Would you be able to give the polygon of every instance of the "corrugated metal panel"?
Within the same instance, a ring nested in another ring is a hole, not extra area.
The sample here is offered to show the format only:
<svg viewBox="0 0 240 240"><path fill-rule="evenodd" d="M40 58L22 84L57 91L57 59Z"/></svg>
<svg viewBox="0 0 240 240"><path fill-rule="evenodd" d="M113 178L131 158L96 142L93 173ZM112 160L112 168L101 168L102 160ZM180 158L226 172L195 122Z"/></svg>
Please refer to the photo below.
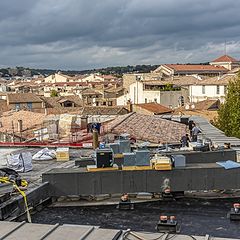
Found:
<svg viewBox="0 0 240 240"><path fill-rule="evenodd" d="M68 239L75 240L82 240L80 239L89 240L118 240L122 232L121 230L101 229L97 227L92 226L72 225L61 225L63 226L56 225L34 224L26 223L4 222L0 222L0 239L9 240L64 240Z"/></svg>
<svg viewBox="0 0 240 240"><path fill-rule="evenodd" d="M74 225L61 225L63 226L56 225L34 224L26 223L4 222L0 222L0 239L3 240L29 240L65 240L69 239L74 240L122 240L127 239L131 240L148 239L168 239L173 238L176 240L184 240L192 237L191 236L183 235L177 235L158 233L131 232L126 235L120 230L104 229L92 226ZM199 240L209 239L202 236L194 236L194 239ZM216 240L235 240L231 238L213 238ZM123 237L124 234L126 238Z"/></svg>
<svg viewBox="0 0 240 240"><path fill-rule="evenodd" d="M3 240L17 240L21 239L28 240L35 240L43 239L41 238L55 226L53 225L35 224L25 224L18 228Z"/></svg>
<svg viewBox="0 0 240 240"><path fill-rule="evenodd" d="M220 145L224 145L224 143L231 143L232 146L240 146L240 139L233 137L228 137L220 130L215 127L211 124L210 124L208 120L202 117L198 116L185 116L184 114L184 117L189 117L189 120L191 120L195 122L201 129L204 136L212 140L212 142ZM174 121L179 121L180 117L177 115L161 115L161 118L168 119Z"/></svg>
<svg viewBox="0 0 240 240"><path fill-rule="evenodd" d="M84 237L82 236L86 236L89 235L93 230L94 232L94 227L88 226L70 225L62 225L64 226L59 226L56 230L49 234L45 239L48 240L64 240L69 239L73 240L76 239L80 239Z"/></svg>

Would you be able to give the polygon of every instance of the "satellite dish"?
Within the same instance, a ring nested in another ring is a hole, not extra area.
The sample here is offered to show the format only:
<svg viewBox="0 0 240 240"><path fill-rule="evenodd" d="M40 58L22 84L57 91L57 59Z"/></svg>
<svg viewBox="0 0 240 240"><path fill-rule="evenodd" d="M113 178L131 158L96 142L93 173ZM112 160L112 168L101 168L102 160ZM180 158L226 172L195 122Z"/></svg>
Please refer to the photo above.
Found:
<svg viewBox="0 0 240 240"><path fill-rule="evenodd" d="M185 109L188 110L190 109L188 108L190 108L188 104L186 104Z"/></svg>
<svg viewBox="0 0 240 240"><path fill-rule="evenodd" d="M192 109L195 109L195 105L193 103L191 106Z"/></svg>

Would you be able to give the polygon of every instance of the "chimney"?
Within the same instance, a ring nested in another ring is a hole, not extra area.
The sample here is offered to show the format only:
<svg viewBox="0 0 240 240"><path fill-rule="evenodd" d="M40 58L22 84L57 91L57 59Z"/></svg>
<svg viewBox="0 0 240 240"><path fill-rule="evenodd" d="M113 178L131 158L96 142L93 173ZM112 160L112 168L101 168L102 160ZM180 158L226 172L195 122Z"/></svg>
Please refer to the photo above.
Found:
<svg viewBox="0 0 240 240"><path fill-rule="evenodd" d="M127 109L130 111L128 112L133 112L133 105L129 99L127 102Z"/></svg>
<svg viewBox="0 0 240 240"><path fill-rule="evenodd" d="M18 120L17 126L17 130L18 132L22 132L23 128L23 121L22 120Z"/></svg>
<svg viewBox="0 0 240 240"><path fill-rule="evenodd" d="M88 121L88 117L86 116L81 116L81 129L87 129Z"/></svg>

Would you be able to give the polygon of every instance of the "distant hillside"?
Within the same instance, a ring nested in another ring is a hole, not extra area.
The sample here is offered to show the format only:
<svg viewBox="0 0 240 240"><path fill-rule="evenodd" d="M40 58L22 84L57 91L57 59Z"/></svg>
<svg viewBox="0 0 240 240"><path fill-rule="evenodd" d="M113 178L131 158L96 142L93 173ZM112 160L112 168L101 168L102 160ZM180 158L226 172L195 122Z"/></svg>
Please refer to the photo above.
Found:
<svg viewBox="0 0 240 240"><path fill-rule="evenodd" d="M34 69L21 67L11 68L4 68L0 69L0 76L30 76L37 75L39 74L47 76L55 73L59 71L61 71L63 74L70 75L82 74L99 73L107 75L109 74L114 75L120 77L124 74L127 73L139 73L150 72L156 69L159 65L139 65L133 66L127 65L129 66L122 66L110 67L95 69L76 71L78 70L63 70L57 69L59 70L47 69ZM205 65L209 63L199 63L197 64L201 64ZM189 64L191 63L186 63Z"/></svg>
<svg viewBox="0 0 240 240"><path fill-rule="evenodd" d="M154 70L160 65L139 65L133 66L127 65L129 66L123 66L109 67L96 69L84 70L79 71L69 70L68 71L64 70L60 70L42 69L32 69L31 68L32 72L37 72L41 74L47 75L60 71L65 74L69 75L82 74L99 73L107 75L108 74L116 75L119 76L123 76L121 75L125 73L140 72L138 73L149 72Z"/></svg>
<svg viewBox="0 0 240 240"><path fill-rule="evenodd" d="M141 65L131 66L127 65L129 66L122 66L110 67L95 69L77 71L73 70L67 70L39 69L34 69L21 67L11 68L4 68L0 69L0 74L2 73L3 76L7 75L10 76L21 76L26 75L26 73L31 76L39 74L45 75L49 75L57 72L60 71L64 74L70 75L81 74L99 73L107 75L108 74L116 75L121 77L124 73L128 73L139 72L139 73L148 72L155 70L159 65Z"/></svg>

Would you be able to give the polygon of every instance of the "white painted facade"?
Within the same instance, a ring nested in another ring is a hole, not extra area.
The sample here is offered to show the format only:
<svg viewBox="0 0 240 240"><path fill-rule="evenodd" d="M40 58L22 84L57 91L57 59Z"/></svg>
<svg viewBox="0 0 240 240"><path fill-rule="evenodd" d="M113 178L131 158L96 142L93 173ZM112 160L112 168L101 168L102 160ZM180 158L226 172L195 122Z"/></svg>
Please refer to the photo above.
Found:
<svg viewBox="0 0 240 240"><path fill-rule="evenodd" d="M90 75L83 78L82 77L82 82L97 82L104 81L104 78L102 76L95 74L90 74Z"/></svg>
<svg viewBox="0 0 240 240"><path fill-rule="evenodd" d="M68 77L64 76L60 74L56 73L57 74L53 74L45 78L45 82L47 83L51 83L64 82L69 82Z"/></svg>
<svg viewBox="0 0 240 240"><path fill-rule="evenodd" d="M127 105L129 99L128 94L125 94L121 96L116 99L116 102L117 106L123 106Z"/></svg>
<svg viewBox="0 0 240 240"><path fill-rule="evenodd" d="M160 91L146 91L143 89L144 87L143 83L141 81L137 81L129 86L129 92L117 98L117 105L119 106L123 105L127 105L127 101L131 101L132 104L139 104L144 103L155 102L160 103Z"/></svg>
<svg viewBox="0 0 240 240"><path fill-rule="evenodd" d="M3 84L1 84L0 87L0 92L5 92L3 93L7 92L7 85Z"/></svg>
<svg viewBox="0 0 240 240"><path fill-rule="evenodd" d="M188 97L188 89L183 88L182 90L176 91L165 91L144 89L144 83L141 81L135 81L137 82L133 83L129 86L129 92L121 97L117 98L117 105L126 105L129 101L133 104L140 104L154 102L161 104L165 106L174 108L179 106L179 98L183 96L186 101Z"/></svg>
<svg viewBox="0 0 240 240"><path fill-rule="evenodd" d="M128 100L133 104L139 104L152 102L156 102L163 105L168 106L177 107L178 98L181 96L184 96L184 103L191 102L197 102L202 101L208 99L218 99L222 102L224 102L227 85L212 84L204 85L199 83L199 84L182 87L182 91L170 91L148 90L144 90L144 85L142 81L137 81L129 86L129 92L121 97L117 98L117 105L127 105Z"/></svg>
<svg viewBox="0 0 240 240"><path fill-rule="evenodd" d="M226 89L226 86L222 85L192 85L190 86L189 87L189 98L190 102L197 102L202 101L208 99L219 99L220 101L224 101Z"/></svg>

